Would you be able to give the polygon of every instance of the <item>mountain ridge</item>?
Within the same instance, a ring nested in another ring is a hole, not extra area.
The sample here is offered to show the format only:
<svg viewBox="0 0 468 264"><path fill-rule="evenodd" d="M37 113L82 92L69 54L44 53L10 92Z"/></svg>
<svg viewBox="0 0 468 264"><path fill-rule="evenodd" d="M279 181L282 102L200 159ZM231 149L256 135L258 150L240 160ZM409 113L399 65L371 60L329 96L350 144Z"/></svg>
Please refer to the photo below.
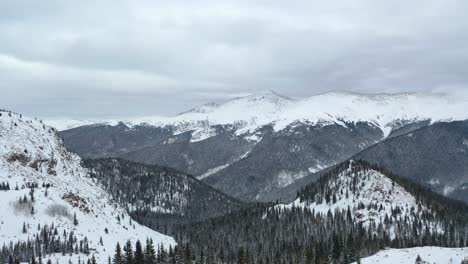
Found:
<svg viewBox="0 0 468 264"><path fill-rule="evenodd" d="M114 249L117 242L124 243L129 240L152 238L154 243L168 247L175 244L175 240L132 221L124 209L114 202L104 190L92 179L86 176L87 170L80 165L81 159L76 155L67 151L55 130L35 119L10 112L0 111L0 182L8 184L9 188L3 188L0 192L0 223L0 243L6 245L19 242L36 241L36 246L44 246L44 256L62 261L91 258L91 254L95 256L97 263L106 263L109 255ZM52 249L46 239L39 240L39 235L50 236L50 241L55 241L56 245ZM25 262L30 260L26 254L22 254L20 261ZM68 241L72 241L62 245L60 241Z"/></svg>
<svg viewBox="0 0 468 264"><path fill-rule="evenodd" d="M249 206L226 195L189 175L172 168L129 161L118 158L101 158L103 159L84 160L83 165L89 170L88 175L92 178L96 178L112 196L114 200L120 203L137 220L147 226L154 228L165 225L173 225L180 222L185 223L199 221L231 212Z"/></svg>
<svg viewBox="0 0 468 264"><path fill-rule="evenodd" d="M188 111L172 117L166 117L158 116L154 117L124 118L98 121L84 120L81 125L87 125L95 123L114 125L121 121L130 126L138 125L144 123L157 126L177 125L183 123L191 123L201 121L206 121L211 125L217 125L230 124L238 122L244 122L244 129L237 132L242 134L246 130L252 131L263 125L275 123L278 130L295 121L308 120L315 123L321 120L336 121L340 119L351 121L373 121L383 129L392 125L390 121L409 119L425 120L430 119L434 122L452 118L456 120L468 117L461 108L467 106L468 102L449 95L425 93L391 93L369 94L352 92L334 91L299 99L292 99L273 92L262 92L243 97L238 97L223 103L208 107L210 111L191 111L195 109L203 109L203 106ZM55 125L61 130L65 128L69 129L79 125L79 121L74 124L67 124L61 125L61 120L45 120ZM372 116L364 113L372 106L375 112L383 111L383 116L376 115ZM351 106L358 101L362 105L369 104L361 109ZM344 104L346 108L342 108L337 112L335 107ZM394 108L385 109L385 105L395 104ZM452 111L441 111L447 106ZM390 112L394 111L396 115L392 118ZM196 123L192 124L192 128L197 127ZM334 104L333 108L329 108L330 104ZM430 111L435 106L436 110ZM316 113L311 115L310 111Z"/></svg>

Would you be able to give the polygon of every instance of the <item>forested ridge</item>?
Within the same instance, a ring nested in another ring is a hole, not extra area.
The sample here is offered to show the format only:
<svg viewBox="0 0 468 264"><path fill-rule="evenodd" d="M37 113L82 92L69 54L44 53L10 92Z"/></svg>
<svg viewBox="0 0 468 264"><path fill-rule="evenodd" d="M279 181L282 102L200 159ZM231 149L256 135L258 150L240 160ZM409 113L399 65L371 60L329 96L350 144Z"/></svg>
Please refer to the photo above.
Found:
<svg viewBox="0 0 468 264"><path fill-rule="evenodd" d="M171 168L157 165L148 165L116 158L103 158L105 159L84 160L83 165L90 169L90 177L96 178L115 200L125 207L136 220L152 228L159 229L175 223L199 221L211 217L220 215L243 208L248 205L218 191L189 175Z"/></svg>
<svg viewBox="0 0 468 264"><path fill-rule="evenodd" d="M325 186L342 172L349 170L350 178L353 173L374 170L383 173L413 195L420 206L425 207L426 211L416 208L401 208L395 207L384 221L367 224L357 221L350 208L329 212L324 215L318 214L311 208L292 207L288 209L270 204L259 205L197 223L180 225L170 235L174 236L189 257L178 256L175 262L169 263L350 263L375 253L387 247L402 248L421 246L464 247L468 246L468 216L468 207L462 203L441 196L409 180L387 172L383 169L363 161L354 161L342 163L326 174L316 183L304 187L298 194L299 199L311 202L328 192ZM411 214L424 216L415 221L411 220ZM432 229L435 224L441 229L436 232ZM395 227L398 231L395 235L392 231ZM333 204L333 197L327 202ZM406 210L408 214L402 214Z"/></svg>

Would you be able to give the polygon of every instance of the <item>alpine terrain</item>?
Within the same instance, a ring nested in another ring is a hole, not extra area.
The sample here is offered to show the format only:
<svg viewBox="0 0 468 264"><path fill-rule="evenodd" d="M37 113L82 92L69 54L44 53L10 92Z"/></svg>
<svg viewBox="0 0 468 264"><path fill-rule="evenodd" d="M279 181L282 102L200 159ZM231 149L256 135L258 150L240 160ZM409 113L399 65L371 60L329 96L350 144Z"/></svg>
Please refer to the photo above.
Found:
<svg viewBox="0 0 468 264"><path fill-rule="evenodd" d="M55 130L38 120L2 110L0 114L0 242L0 263L34 262L44 263L50 259L53 263L84 262L91 259L95 263L107 263L109 257L113 256L117 243L123 244L128 241L136 242L150 240L157 246L168 248L176 244L174 239L152 230L133 221L125 209L112 199L111 195L101 188L96 180L88 176L88 170L81 166L81 159L65 149Z"/></svg>
<svg viewBox="0 0 468 264"><path fill-rule="evenodd" d="M65 120L47 120L60 129L71 128L60 132L67 148L85 158L117 157L145 163L172 167L193 175L219 190L244 201L275 201L282 198L281 190L298 182L302 185L316 179L319 171L343 161L388 138L392 138L432 124L466 119L468 102L447 95L419 93L379 94L363 94L348 92L331 92L301 99L293 99L268 91L230 100L221 104L210 103L172 117L153 117L116 120L74 122Z"/></svg>

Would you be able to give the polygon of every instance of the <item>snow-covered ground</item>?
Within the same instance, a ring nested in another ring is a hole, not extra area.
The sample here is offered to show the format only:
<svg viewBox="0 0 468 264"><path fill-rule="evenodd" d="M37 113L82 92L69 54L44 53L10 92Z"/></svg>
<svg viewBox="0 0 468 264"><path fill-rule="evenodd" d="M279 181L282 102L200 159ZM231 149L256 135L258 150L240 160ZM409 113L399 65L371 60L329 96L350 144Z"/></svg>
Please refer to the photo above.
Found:
<svg viewBox="0 0 468 264"><path fill-rule="evenodd" d="M376 224L383 223L386 217L394 222L408 218L409 221L417 220L423 212L429 212L427 208L423 207L419 208L414 196L385 175L375 170L368 170L352 171L352 162L350 168L342 172L335 178L330 179L326 184L326 188L330 189L330 193L336 198L330 197L330 202L327 203L325 197L321 200L316 198L315 202L303 201L298 197L294 202L284 205L277 205L277 207L286 210L293 208L308 208L317 214L326 215L329 211L334 214L336 211L345 212L349 208L354 219L368 226L372 223ZM437 223L428 223L432 230L441 231ZM397 215L393 215L392 211L398 207L400 211ZM401 231L393 227L391 236ZM357 189L353 192L353 186Z"/></svg>
<svg viewBox="0 0 468 264"><path fill-rule="evenodd" d="M69 234L72 230L79 241L87 237L91 251L97 259L98 263L106 263L108 256L113 254L117 242L123 243L129 239L134 242L138 239L144 241L148 238L152 238L155 244L175 245L174 239L154 231L135 222L130 225L130 218L125 210L111 200L109 195L101 188L91 178L87 177L87 171L81 166L79 157L66 151L53 129L36 120L15 114L0 111L0 183L7 182L12 190L0 191L0 245L20 241L33 240L38 231L38 226L53 225L58 228L60 235L65 229ZM31 202L30 191L26 184L37 184L38 188L34 189L34 202ZM27 204L20 204L19 199L25 196L29 199ZM78 225L73 224L73 217L76 213ZM26 224L26 233L23 232L23 224ZM68 262L70 256L62 256ZM43 185L51 185L48 189ZM30 207L34 207L33 214ZM101 237L103 243L99 244Z"/></svg>
<svg viewBox="0 0 468 264"><path fill-rule="evenodd" d="M434 264L460 264L463 259L468 258L468 248L452 248L430 247L415 247L417 248L394 249L389 249L383 250L374 255L361 260L361 264L414 264L418 254L425 263Z"/></svg>
<svg viewBox="0 0 468 264"><path fill-rule="evenodd" d="M44 121L60 130L93 123L106 123L110 125L115 125L121 121L130 126L144 123L157 126L175 126L182 132L192 130L198 131L195 140L202 140L214 135L210 129L210 125L235 125L237 134L240 135L255 131L263 125L270 124L278 131L297 121L315 124L323 124L332 123L343 124L343 121L354 122L361 121L370 122L381 128L386 135L401 122L408 121L425 120L429 119L433 121L463 120L468 118L468 101L447 95L420 93L381 94L363 94L347 92L332 92L301 99L292 99L267 91L244 97L236 98L220 105L212 103L183 113L172 117L152 116L148 117L126 118L122 120L103 120L102 121L54 119Z"/></svg>

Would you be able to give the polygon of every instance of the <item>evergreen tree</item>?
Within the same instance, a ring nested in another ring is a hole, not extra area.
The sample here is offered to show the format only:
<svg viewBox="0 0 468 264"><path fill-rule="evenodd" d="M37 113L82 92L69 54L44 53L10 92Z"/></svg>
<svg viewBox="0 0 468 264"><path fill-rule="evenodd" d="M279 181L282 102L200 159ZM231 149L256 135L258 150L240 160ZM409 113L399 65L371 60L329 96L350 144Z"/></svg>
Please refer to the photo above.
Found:
<svg viewBox="0 0 468 264"><path fill-rule="evenodd" d="M124 258L125 264L134 264L134 260L133 255L132 245L130 240L129 239L124 247Z"/></svg>
<svg viewBox="0 0 468 264"><path fill-rule="evenodd" d="M123 258L120 245L121 244L117 243L116 249L113 260L113 264L124 264Z"/></svg>
<svg viewBox="0 0 468 264"><path fill-rule="evenodd" d="M148 264L156 264L156 254L152 239L147 239L146 242L145 253L144 251L145 263Z"/></svg>
<svg viewBox="0 0 468 264"><path fill-rule="evenodd" d="M73 223L76 227L78 224L77 216L76 215L76 211L74 214Z"/></svg>
<svg viewBox="0 0 468 264"><path fill-rule="evenodd" d="M142 248L141 243L138 239L135 245L134 262L134 264L145 264L145 260Z"/></svg>

